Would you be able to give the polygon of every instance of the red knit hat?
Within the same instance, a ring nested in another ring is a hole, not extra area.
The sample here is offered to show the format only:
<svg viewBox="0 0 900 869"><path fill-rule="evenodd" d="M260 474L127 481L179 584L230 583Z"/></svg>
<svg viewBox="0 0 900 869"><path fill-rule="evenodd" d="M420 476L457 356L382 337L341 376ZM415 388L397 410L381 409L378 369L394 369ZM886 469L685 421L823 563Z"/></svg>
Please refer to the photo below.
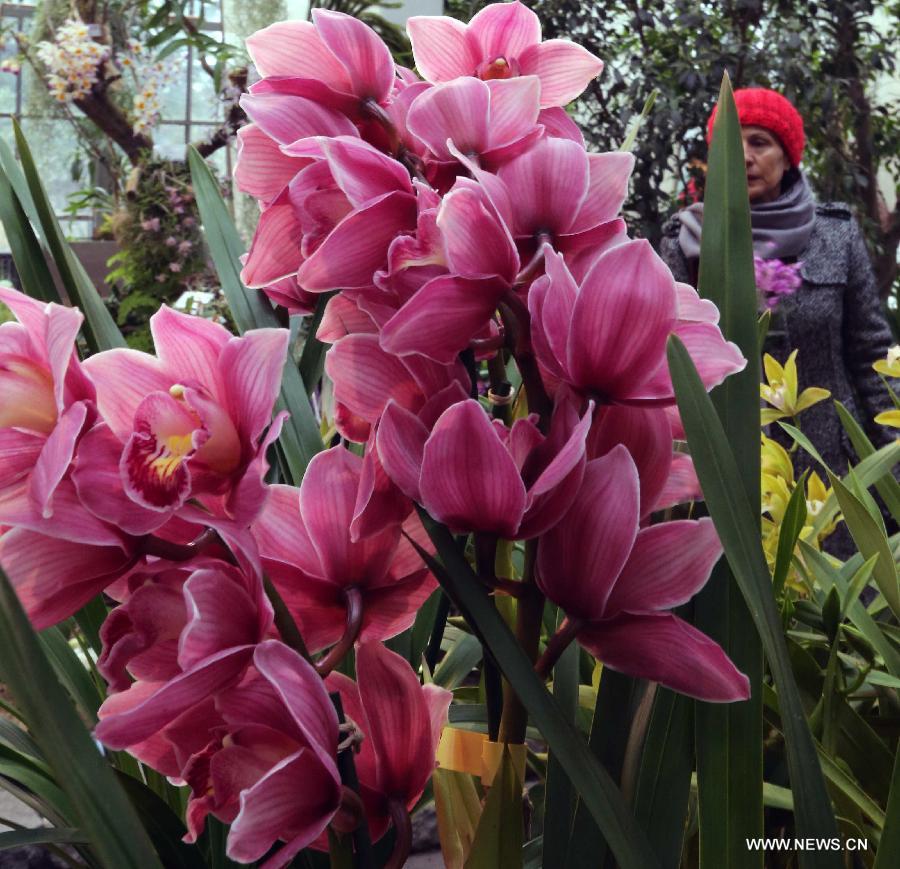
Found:
<svg viewBox="0 0 900 869"><path fill-rule="evenodd" d="M802 117L788 99L773 90L762 88L748 88L735 91L734 97L741 126L757 126L767 129L778 137L793 167L799 166L805 143L805 138ZM711 143L713 126L716 115L716 107L714 107L707 126L707 141Z"/></svg>

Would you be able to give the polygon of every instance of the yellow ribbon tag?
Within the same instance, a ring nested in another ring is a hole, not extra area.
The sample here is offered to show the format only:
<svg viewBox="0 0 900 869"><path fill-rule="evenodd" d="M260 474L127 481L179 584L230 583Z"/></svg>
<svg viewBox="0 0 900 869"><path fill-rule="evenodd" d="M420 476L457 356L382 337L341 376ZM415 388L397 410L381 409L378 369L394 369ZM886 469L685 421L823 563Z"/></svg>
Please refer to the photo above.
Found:
<svg viewBox="0 0 900 869"><path fill-rule="evenodd" d="M490 741L486 734L446 726L443 730L437 753L437 762L439 767L452 771L466 773L480 777L484 786L490 786L501 764L504 744ZM526 755L525 745L507 745L512 761L520 782L524 782Z"/></svg>

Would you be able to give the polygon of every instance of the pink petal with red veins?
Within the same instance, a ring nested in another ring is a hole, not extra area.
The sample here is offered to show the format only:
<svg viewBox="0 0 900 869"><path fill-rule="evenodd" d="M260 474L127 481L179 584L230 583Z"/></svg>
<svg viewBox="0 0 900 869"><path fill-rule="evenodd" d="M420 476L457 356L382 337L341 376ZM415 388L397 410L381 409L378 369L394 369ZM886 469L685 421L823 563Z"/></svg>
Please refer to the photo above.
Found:
<svg viewBox="0 0 900 869"><path fill-rule="evenodd" d="M234 647L253 644L261 639L257 607L245 587L241 577L229 568L196 570L184 585L184 599L189 619L179 639L178 662L183 671L197 665L210 656Z"/></svg>
<svg viewBox="0 0 900 869"><path fill-rule="evenodd" d="M34 340L38 342L38 346L41 350L45 349L44 339L46 320L51 305L59 309L63 306L36 300L10 286L0 286L0 301L9 308L28 334L34 336ZM81 315L76 309L69 308L63 310L70 310L76 317Z"/></svg>
<svg viewBox="0 0 900 869"><path fill-rule="evenodd" d="M379 337L375 334L357 334L341 339L326 353L325 370L334 383L334 396L352 412L370 423L376 422L381 415L388 401L394 398L402 407L416 411L423 402L422 390L408 369L398 357L383 350L379 345Z"/></svg>
<svg viewBox="0 0 900 869"><path fill-rule="evenodd" d="M628 185L634 166L634 157L630 153L618 152L588 154L590 178L587 196L573 224L581 229L587 229L611 220L618 215L627 195Z"/></svg>
<svg viewBox="0 0 900 869"><path fill-rule="evenodd" d="M372 429L371 424L354 414L340 402L335 402L333 422L338 433L348 441L356 443L365 443L370 436Z"/></svg>
<svg viewBox="0 0 900 869"><path fill-rule="evenodd" d="M304 572L316 576L322 576L321 564L300 516L299 488L278 484L269 487L269 496L263 511L252 527L252 533L257 542L262 557L296 566Z"/></svg>
<svg viewBox="0 0 900 869"><path fill-rule="evenodd" d="M587 463L582 484L568 512L542 539L537 562L538 584L548 597L564 609L569 616L591 620L601 618L611 590L630 553L638 530L639 488L637 469L624 446L618 446L604 457Z"/></svg>
<svg viewBox="0 0 900 869"><path fill-rule="evenodd" d="M568 139L585 148L585 144L583 134L578 126L564 109L559 107L541 109L538 118L538 123L544 126L546 134L550 137Z"/></svg>
<svg viewBox="0 0 900 869"><path fill-rule="evenodd" d="M14 528L0 537L0 565L9 578L24 608L36 630L47 628L69 617L109 585L129 567L131 558L118 547L108 546L92 546L49 537L20 528Z"/></svg>
<svg viewBox="0 0 900 869"><path fill-rule="evenodd" d="M222 351L219 365L222 370L230 417L238 424L243 443L255 444L262 432L271 422L273 407L280 389L282 374L286 360L289 337L289 330L265 328L249 331L239 338L231 337Z"/></svg>
<svg viewBox="0 0 900 869"><path fill-rule="evenodd" d="M552 369L563 375L567 365L567 351L572 320L579 290L561 255L553 251L548 244L543 246L546 275L549 283L540 292L534 302L529 296L529 307L536 322L535 331L540 333L542 343L546 343L550 358L542 360Z"/></svg>
<svg viewBox="0 0 900 869"><path fill-rule="evenodd" d="M567 377L567 372L563 366L567 363L564 355L562 359L557 357L556 353L552 350L543 321L545 310L550 311L553 306L547 304L551 281L548 276L542 275L533 282L529 288L528 295L528 305L530 313L532 326L531 339L544 381L552 378L559 382Z"/></svg>
<svg viewBox="0 0 900 869"><path fill-rule="evenodd" d="M267 135L280 145L287 146L299 140L315 136L356 135L356 130L351 121L338 112L302 96L273 92L245 93L241 98L241 106L253 122ZM294 154L289 156L294 159L304 155Z"/></svg>
<svg viewBox="0 0 900 869"><path fill-rule="evenodd" d="M416 224L416 199L410 194L395 192L374 201L371 205L356 211L344 219L300 268L297 276L300 287L312 292L321 292L336 289L346 289L371 286L373 273L384 267L390 242L400 233L412 230Z"/></svg>
<svg viewBox="0 0 900 869"><path fill-rule="evenodd" d="M441 705L445 716L452 696L451 692L441 689L429 702L418 679L407 661L378 643L365 643L357 649L358 688L369 724L369 736L372 740L378 760L378 788L388 797L408 801L419 796L435 767L435 753L433 717L438 717Z"/></svg>
<svg viewBox="0 0 900 869"><path fill-rule="evenodd" d="M452 140L454 146L463 153L477 155L487 150L492 131L489 124L490 90L484 82L470 77L464 77L447 83L434 86L419 96L411 106L407 118L408 129L416 136L441 160L452 160L452 155L447 146L447 139Z"/></svg>
<svg viewBox="0 0 900 869"><path fill-rule="evenodd" d="M445 16L413 16L407 20L407 29L412 46L416 67L426 80L432 82L450 81L459 77L472 75L481 58L475 58L466 35L466 25L459 21Z"/></svg>
<svg viewBox="0 0 900 869"><path fill-rule="evenodd" d="M674 321L674 284L670 272L644 239L617 246L600 257L584 280L574 308L568 354L568 367L573 383L613 398L632 394L648 371L654 370L664 356L666 339Z"/></svg>
<svg viewBox="0 0 900 869"><path fill-rule="evenodd" d="M363 207L374 199L391 192L397 191L413 193L408 170L395 160L380 152L360 138L336 137L322 140L321 146L335 182L355 208Z"/></svg>
<svg viewBox="0 0 900 869"><path fill-rule="evenodd" d="M403 408L394 401L390 401L385 408L376 432L376 442L379 458L386 473L406 496L420 501L419 480L424 448L429 433L427 429L414 414Z"/></svg>
<svg viewBox="0 0 900 869"><path fill-rule="evenodd" d="M145 509L126 495L123 487L119 466L124 444L110 431L108 426L100 424L88 431L79 443L72 478L79 498L87 509L100 519L112 524L128 534L138 536L152 532L167 521L167 514Z"/></svg>
<svg viewBox="0 0 900 869"><path fill-rule="evenodd" d="M519 2L491 4L480 11L471 19L468 28L469 38L480 48L481 60L490 61L498 57L504 57L509 60L519 57L527 47L541 41L541 22L535 13Z"/></svg>
<svg viewBox="0 0 900 869"><path fill-rule="evenodd" d="M607 613L611 615L621 611L640 612L668 610L686 603L705 585L715 564L722 553L722 547L711 519L705 518L696 521L686 520L665 522L639 531L631 555L623 568L607 602Z"/></svg>
<svg viewBox="0 0 900 869"><path fill-rule="evenodd" d="M486 414L477 401L467 400L448 409L437 422L424 448L420 485L422 503L430 514L456 532L476 530L495 533L503 537L514 537L525 509L525 488L513 459L498 437Z"/></svg>
<svg viewBox="0 0 900 869"><path fill-rule="evenodd" d="M221 325L203 317L190 316L164 305L151 317L150 327L157 356L176 382L192 386L201 385L215 398L224 399L220 374L219 358L223 349L232 337L231 333Z"/></svg>
<svg viewBox="0 0 900 869"><path fill-rule="evenodd" d="M714 324L718 324L720 317L720 313L716 305L708 299L702 299L694 288L688 284L676 281L677 316L680 321L687 321L706 322Z"/></svg>
<svg viewBox="0 0 900 869"><path fill-rule="evenodd" d="M519 258L512 238L507 228L498 218L482 190L463 187L451 191L445 197L437 217L437 225L443 235L450 270L457 275L468 278L477 278L497 275L510 284L519 270Z"/></svg>
<svg viewBox="0 0 900 869"><path fill-rule="evenodd" d="M360 642L377 641L384 641L398 635L412 625L419 610L437 586L436 581L427 569L423 569L380 587L366 590L364 601L364 622L359 638Z"/></svg>
<svg viewBox="0 0 900 869"><path fill-rule="evenodd" d="M319 79L339 90L349 90L349 77L344 67L324 43L312 23L304 21L284 21L275 23L252 34L246 40L246 46L260 77L285 76Z"/></svg>
<svg viewBox="0 0 900 869"><path fill-rule="evenodd" d="M530 151L499 168L498 175L508 189L515 192L515 213L516 235L531 235L538 232L547 232L555 236L569 231L587 193L589 180L588 159L583 149L575 143L566 139L547 138L539 141Z"/></svg>
<svg viewBox="0 0 900 869"><path fill-rule="evenodd" d="M363 459L362 471L350 529L351 540L354 542L377 534L389 527L403 522L412 509L412 503L398 488L386 473L378 456L375 437L370 434Z"/></svg>
<svg viewBox="0 0 900 869"><path fill-rule="evenodd" d="M227 857L241 863L253 863L262 857L290 831L290 840L262 865L261 869L282 869L304 848L316 840L330 822L339 807L341 791L340 778L327 767L320 758L308 749L301 749L278 763L254 785L240 792L240 811L230 827L227 846Z"/></svg>
<svg viewBox="0 0 900 869"><path fill-rule="evenodd" d="M227 511L236 524L242 527L247 527L260 515L268 499L270 489L265 479L270 467L267 457L269 448L280 436L283 425L289 414L285 411L276 415L265 436L256 448L256 452L248 463L238 482L233 488L227 502Z"/></svg>
<svg viewBox="0 0 900 869"><path fill-rule="evenodd" d="M672 330L683 342L706 389L710 390L724 381L725 377L744 369L746 361L737 345L724 339L718 326L708 322L678 321ZM647 382L634 386L628 397L638 400L645 399L666 399L674 401L674 391L665 358Z"/></svg>
<svg viewBox="0 0 900 869"><path fill-rule="evenodd" d="M370 315L361 310L356 302L350 299L346 295L339 293L328 300L323 316L316 334L318 340L327 343L335 343L340 339L354 333L376 333L378 330Z"/></svg>
<svg viewBox="0 0 900 869"><path fill-rule="evenodd" d="M387 352L402 355L417 353L444 364L452 363L469 342L489 321L508 285L500 278L471 279L453 276L441 276L430 281L385 324L380 337L381 345Z"/></svg>
<svg viewBox="0 0 900 869"><path fill-rule="evenodd" d="M234 173L234 180L238 189L258 199L264 207L270 204L301 168L308 164L308 160L288 156L282 153L277 143L258 126L254 124L249 124L238 131L238 155Z"/></svg>
<svg viewBox="0 0 900 869"><path fill-rule="evenodd" d="M175 381L159 360L149 354L134 350L117 348L89 356L82 365L96 386L98 409L102 418L121 441L126 441L132 432L135 415L141 402L152 392L167 392Z"/></svg>
<svg viewBox="0 0 900 869"><path fill-rule="evenodd" d="M251 85L248 90L251 95L278 94L285 96L298 96L314 103L324 109L334 111L352 121L358 121L362 119L361 111L362 107L361 101L354 95L332 87L322 80L292 76L270 76ZM284 153L294 156L317 156L317 154L293 149L287 145L283 147ZM354 135L348 129L346 135ZM308 138L300 141L310 141Z"/></svg>
<svg viewBox="0 0 900 869"><path fill-rule="evenodd" d="M101 719L94 731L96 738L112 749L122 749L146 739L190 708L239 679L252 657L253 646L245 646L228 649L211 656L190 670L161 685L157 690L127 711L120 714L104 714L102 705L99 714ZM116 697L128 695L135 688L131 688Z"/></svg>
<svg viewBox="0 0 900 869"><path fill-rule="evenodd" d="M731 702L749 698L750 690L748 678L738 671L719 645L693 627L670 613L659 613L634 615L626 613L613 620L600 622L588 626L579 633L579 642L607 666L631 676L655 681L668 688L708 702Z"/></svg>
<svg viewBox="0 0 900 869"><path fill-rule="evenodd" d="M587 452L589 459L604 455L618 444L623 444L629 451L638 469L641 491L641 517L646 516L655 509L661 492L669 475L672 458L672 437L668 418L661 408L636 408L620 406L605 406L598 411L587 442Z"/></svg>
<svg viewBox="0 0 900 869"><path fill-rule="evenodd" d="M62 414L53 430L47 438L34 467L31 492L38 508L44 517L48 518L53 515L53 496L57 487L71 464L78 438L84 426L89 411L85 402L77 402Z"/></svg>
<svg viewBox="0 0 900 869"><path fill-rule="evenodd" d="M519 57L520 74L539 76L541 83L541 108L565 106L579 96L593 79L600 75L604 65L602 61L582 46L568 40L552 39L539 44L534 44L525 49Z"/></svg>
<svg viewBox="0 0 900 869"><path fill-rule="evenodd" d="M355 584L378 582L387 571L399 536L399 527L392 528L379 535L350 544L349 530L353 515L362 468L362 460L341 446L318 453L309 464L300 489L300 508L306 528L320 559L325 577L345 587Z"/></svg>
<svg viewBox="0 0 900 869"><path fill-rule="evenodd" d="M135 415L134 430L125 445L120 462L120 471L124 488L129 497L145 508L164 512L179 508L191 494L191 475L186 462L196 451L195 434L205 436L198 428L198 420L185 405L166 393L157 392L149 395L138 408Z"/></svg>
<svg viewBox="0 0 900 869"><path fill-rule="evenodd" d="M10 428L0 428L0 494L6 488L30 473L34 467L46 441L45 436L27 431Z"/></svg>
<svg viewBox="0 0 900 869"><path fill-rule="evenodd" d="M75 341L84 318L79 310L50 303L46 306L45 335L47 358L54 386L54 396L58 411L62 412L64 408L64 395L66 372L70 365L78 366L78 358L74 355Z"/></svg>
<svg viewBox="0 0 900 869"><path fill-rule="evenodd" d="M258 645L254 654L253 663L257 670L270 684L282 701L296 724L310 744L316 755L335 776L339 780L335 761L339 737L337 713L329 698L321 678L313 666L296 652L279 641L269 640Z"/></svg>
<svg viewBox="0 0 900 869"><path fill-rule="evenodd" d="M289 189L285 189L260 216L250 249L241 271L241 278L248 288L265 287L295 273L301 262L300 244L303 236L302 228L290 200Z"/></svg>
<svg viewBox="0 0 900 869"><path fill-rule="evenodd" d="M312 16L316 29L323 42L347 70L350 77L352 92L361 99L372 99L379 103L388 100L395 78L395 66L388 47L372 29L357 18L337 12L314 8Z"/></svg>
<svg viewBox="0 0 900 869"><path fill-rule="evenodd" d="M670 473L653 509L662 510L672 506L690 501L703 500L703 494L690 456L683 453L676 453L673 457Z"/></svg>
<svg viewBox="0 0 900 869"><path fill-rule="evenodd" d="M0 500L0 529L5 525L26 528L41 534L90 545L125 547L121 531L96 517L81 501L71 480L64 477L54 492L54 510L52 516L46 516L37 507L30 491L29 481L21 480L9 487Z"/></svg>
<svg viewBox="0 0 900 869"><path fill-rule="evenodd" d="M524 76L516 78L503 80L491 80L486 83L490 93L490 148L495 149L511 144L524 137L536 127L539 111L540 81L535 76Z"/></svg>

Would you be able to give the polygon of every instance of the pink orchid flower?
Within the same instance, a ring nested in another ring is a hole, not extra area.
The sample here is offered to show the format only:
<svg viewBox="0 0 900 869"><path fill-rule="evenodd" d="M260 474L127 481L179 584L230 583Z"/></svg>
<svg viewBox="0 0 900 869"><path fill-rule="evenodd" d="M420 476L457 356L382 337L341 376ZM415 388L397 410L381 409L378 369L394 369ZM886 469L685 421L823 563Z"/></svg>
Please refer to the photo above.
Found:
<svg viewBox="0 0 900 869"><path fill-rule="evenodd" d="M257 645L265 639L272 629L273 615L258 574L247 574L229 565L219 564L193 570L182 587L183 626L178 636L174 673L164 648L157 649L159 660L138 660L135 664L147 678L129 684L126 690L110 695L99 710L100 722L95 731L96 737L110 747L118 750L143 742L191 708L239 681L246 671ZM165 609L155 615L145 612L141 614L145 626L164 628L171 634L180 619L171 595L158 594L143 600ZM111 668L114 658L127 659L127 651L114 645L123 643L122 624L114 624L107 631L104 665ZM136 625L130 613L125 626L131 626L133 648L140 648L149 638Z"/></svg>
<svg viewBox="0 0 900 869"><path fill-rule="evenodd" d="M377 334L361 333L345 336L332 345L325 358L325 371L333 381L335 399L357 419L367 424L363 431L357 424L353 432L338 428L347 439L364 441L368 439L369 427L377 423L390 399L412 412L418 412L432 396L454 383L458 384L466 395L470 386L469 378L463 365L454 357L445 365L420 356L399 357L383 350Z"/></svg>
<svg viewBox="0 0 900 869"><path fill-rule="evenodd" d="M469 399L454 404L441 414L430 431L422 420L392 401L385 410L377 434L378 451L385 471L405 494L422 505L432 516L456 533L476 531L512 539L522 539L539 535L561 518L561 508L576 491L584 468L584 446L594 404L590 403L581 420L569 402L557 403L548 437L539 432L534 417L517 420L510 429L497 420L491 422L478 401Z"/></svg>
<svg viewBox="0 0 900 869"><path fill-rule="evenodd" d="M41 518L50 519L54 513L54 497L69 468L80 435L95 417L95 389L84 373L75 350L75 341L84 317L76 309L36 301L11 288L0 287L0 301L12 311L17 320L0 324L0 523L18 524L11 521L12 514L30 508Z"/></svg>
<svg viewBox="0 0 900 869"><path fill-rule="evenodd" d="M252 528L263 560L263 566L297 622L309 648L314 652L344 640L348 645L357 639L387 639L410 627L419 608L435 587L435 581L402 531L422 540L421 523L413 516L403 526L396 520L378 533L354 541L351 530L362 480L363 460L340 446L314 456L299 488L274 484L265 510Z"/></svg>
<svg viewBox="0 0 900 869"><path fill-rule="evenodd" d="M74 479L83 503L101 518L135 534L146 533L161 525L190 499L199 498L213 512L247 525L262 507L266 493L263 477L267 468L264 451L279 433L282 417L271 419L286 356L288 331L262 328L237 339L221 326L206 319L184 315L165 306L150 319L157 356L127 349L108 350L92 357L84 364L97 387L98 405L105 424L97 426L82 439Z"/></svg>
<svg viewBox="0 0 900 869"><path fill-rule="evenodd" d="M505 81L499 80L485 82L472 78L463 78L427 89L420 94L411 105L406 120L409 131L426 145L433 159L450 163L456 159L448 147L448 140L456 150L471 158L477 158L480 165L489 168L500 164L525 151L544 131L538 126L540 83L534 75Z"/></svg>
<svg viewBox="0 0 900 869"><path fill-rule="evenodd" d="M676 286L670 272L644 239L616 245L599 256L579 285L559 254L544 246L546 274L533 283L528 300L535 350L540 363L555 377L603 403L640 404L674 404L674 391L668 372L665 351L667 337L674 332L683 340L708 390L719 384L730 374L743 369L746 361L734 344L725 341L718 327L711 322L679 319Z"/></svg>
<svg viewBox="0 0 900 869"><path fill-rule="evenodd" d="M273 88L286 90L315 100L326 106L357 114L363 111L367 103L381 104L387 101L394 87L396 71L389 49L371 28L355 17L328 10L313 9L312 22L294 21L278 22L248 37L246 46L260 76L272 80Z"/></svg>
<svg viewBox="0 0 900 869"><path fill-rule="evenodd" d="M698 699L720 703L748 698L749 683L717 644L669 611L691 599L705 584L723 549L710 519L674 521L639 529L640 495L637 469L627 449L619 444L604 457L588 462L581 487L564 517L541 539L537 562L537 582L546 595L566 612L568 623L563 629L574 634L582 645L607 666L634 677L649 679Z"/></svg>
<svg viewBox="0 0 900 869"><path fill-rule="evenodd" d="M409 812L417 803L434 770L437 747L447 716L452 693L433 684L423 686L406 660L378 643L364 643L359 646L356 659L357 683L338 673L332 673L326 681L327 689L339 692L345 714L359 726L365 737L355 762L372 838L377 841L387 830L395 811Z"/></svg>
<svg viewBox="0 0 900 869"><path fill-rule="evenodd" d="M438 362L450 364L473 338L487 329L501 298L512 286L520 269L520 262L514 241L503 221L499 217L484 188L469 179L459 179L453 189L444 197L436 218L436 225L442 236L448 272L433 278L412 295L381 328L380 344L387 352L398 355L420 354Z"/></svg>
<svg viewBox="0 0 900 869"><path fill-rule="evenodd" d="M317 841L341 808L342 788L337 766L339 731L337 716L323 682L311 665L282 643L271 640L258 644L253 655L253 668L242 684L221 695L217 703L225 726L207 728L208 745L193 755L183 769L183 778L193 790L187 807L188 841L196 841L210 812L230 826L226 850L230 859L243 863L256 863L281 840L285 844L261 865L261 869L281 869L303 849Z"/></svg>
<svg viewBox="0 0 900 869"><path fill-rule="evenodd" d="M580 95L591 80L600 74L604 64L584 48L565 40L541 41L541 26L537 15L520 2L491 4L478 12L467 25L449 17L413 16L407 23L417 68L426 79L432 82L448 81L463 76L475 76L484 80L505 79L521 75L535 75L541 80L541 107L564 106Z"/></svg>
<svg viewBox="0 0 900 869"><path fill-rule="evenodd" d="M371 286L373 274L385 265L389 245L396 235L415 229L416 221L416 201L408 172L402 165L361 140L346 136L306 140L322 157L301 170L262 213L241 277L249 287L264 287L295 274L300 289L312 292Z"/></svg>

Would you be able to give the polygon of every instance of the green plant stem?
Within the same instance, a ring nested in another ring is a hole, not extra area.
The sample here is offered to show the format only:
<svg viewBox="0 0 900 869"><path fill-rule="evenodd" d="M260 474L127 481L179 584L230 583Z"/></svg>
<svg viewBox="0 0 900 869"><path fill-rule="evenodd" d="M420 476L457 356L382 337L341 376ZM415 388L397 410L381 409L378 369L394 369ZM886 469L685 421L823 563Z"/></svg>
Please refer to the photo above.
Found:
<svg viewBox="0 0 900 869"><path fill-rule="evenodd" d="M534 664L537 659L545 598L534 582L534 569L537 551L537 539L526 541L523 580L523 595L518 599L515 630L515 636L525 653ZM509 682L504 682L504 698L500 732L500 741L516 745L524 743L528 717L526 710Z"/></svg>
<svg viewBox="0 0 900 869"><path fill-rule="evenodd" d="M500 671L488 648L483 645L483 670L486 706L488 721L488 734L491 741L496 741L499 734L503 702L504 687ZM493 589L497 580L495 574L496 551L498 540L495 535L474 534L477 573L481 582Z"/></svg>

